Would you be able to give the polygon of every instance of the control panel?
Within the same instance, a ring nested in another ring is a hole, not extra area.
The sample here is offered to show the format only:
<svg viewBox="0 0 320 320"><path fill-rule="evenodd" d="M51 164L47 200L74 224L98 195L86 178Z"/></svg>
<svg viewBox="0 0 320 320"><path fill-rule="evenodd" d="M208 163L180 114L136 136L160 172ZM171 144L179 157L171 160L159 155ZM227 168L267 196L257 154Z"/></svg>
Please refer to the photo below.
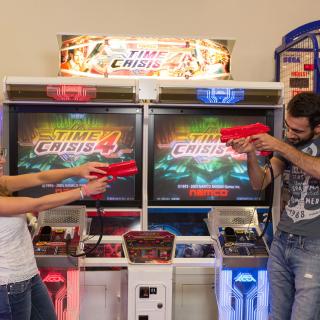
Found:
<svg viewBox="0 0 320 320"><path fill-rule="evenodd" d="M259 267L264 268L266 266L269 253L269 249L263 237L259 237L261 233L256 210L254 207L218 207L211 210L208 216L208 226L212 237L216 240L214 243L216 256L221 263L223 267L230 268L244 268Z"/></svg>
<svg viewBox="0 0 320 320"><path fill-rule="evenodd" d="M65 255L76 254L77 249L79 245L80 240L79 227L56 227L44 226L40 228L38 233L34 235L33 242L34 248L34 252L36 256L47 255Z"/></svg>
<svg viewBox="0 0 320 320"><path fill-rule="evenodd" d="M71 268L78 267L78 258L73 256L79 252L80 243L85 232L85 215L86 211L84 206L64 206L58 208L40 212L38 216L38 222L33 235L33 241L34 253L39 267L48 267Z"/></svg>
<svg viewBox="0 0 320 320"><path fill-rule="evenodd" d="M224 255L229 256L263 256L268 255L268 252L265 243L261 237L260 239L256 229L252 227L246 228L219 227L219 239L220 245L223 251Z"/></svg>

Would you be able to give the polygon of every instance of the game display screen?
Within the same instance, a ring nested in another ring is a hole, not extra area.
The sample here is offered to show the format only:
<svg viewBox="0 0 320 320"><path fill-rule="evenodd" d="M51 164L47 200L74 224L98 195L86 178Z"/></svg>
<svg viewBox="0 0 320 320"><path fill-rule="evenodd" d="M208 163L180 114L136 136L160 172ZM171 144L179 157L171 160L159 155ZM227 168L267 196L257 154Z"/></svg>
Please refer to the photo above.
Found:
<svg viewBox="0 0 320 320"><path fill-rule="evenodd" d="M218 204L234 203L257 202L261 204L266 198L266 193L253 190L250 185L247 169L246 154L239 154L225 144L220 142L220 129L235 126L253 124L258 122L269 125L269 117L266 111L241 110L227 113L222 110L203 112L190 111L180 115L178 109L177 112L153 109L153 125L149 133L150 144L149 181L149 199L155 204L160 204L176 202L180 204L184 203L192 205L209 204L214 201ZM265 165L266 157L258 156L261 165Z"/></svg>
<svg viewBox="0 0 320 320"><path fill-rule="evenodd" d="M102 217L103 221L103 235L113 236L118 235L122 235L127 232L133 230L137 231L141 229L140 212L138 211L117 211L113 212L104 212ZM90 224L90 228L89 235L99 235L101 231L101 222L100 218L96 212L88 212L87 215Z"/></svg>
<svg viewBox="0 0 320 320"><path fill-rule="evenodd" d="M17 175L54 169L71 168L93 161L111 164L136 159L137 155L137 127L136 114L92 113L79 112L75 113L68 113L18 112L16 116L17 140L16 155L14 168L17 168ZM136 176L119 177L119 178L109 184L103 200L112 201L132 201L137 199ZM55 192L59 192L78 187L88 181L82 177L72 177L58 183L43 184L37 187L19 191L19 196L40 196Z"/></svg>
<svg viewBox="0 0 320 320"><path fill-rule="evenodd" d="M148 208L148 230L163 230L168 231L177 236L210 236L205 220L207 219L209 210L208 208Z"/></svg>
<svg viewBox="0 0 320 320"><path fill-rule="evenodd" d="M215 257L215 253L214 248L212 244L201 244L193 243L191 244L178 244L176 245L175 256L177 258L213 258Z"/></svg>

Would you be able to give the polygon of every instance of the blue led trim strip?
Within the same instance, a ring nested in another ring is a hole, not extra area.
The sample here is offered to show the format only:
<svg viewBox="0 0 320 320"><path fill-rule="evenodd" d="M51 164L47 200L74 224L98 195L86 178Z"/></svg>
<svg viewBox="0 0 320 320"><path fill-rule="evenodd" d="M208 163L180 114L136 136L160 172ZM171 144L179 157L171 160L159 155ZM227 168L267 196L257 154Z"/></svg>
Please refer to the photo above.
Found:
<svg viewBox="0 0 320 320"><path fill-rule="evenodd" d="M226 105L235 104L244 100L244 96L245 90L241 88L200 88L196 90L197 94L197 99L202 102L206 104L222 104Z"/></svg>

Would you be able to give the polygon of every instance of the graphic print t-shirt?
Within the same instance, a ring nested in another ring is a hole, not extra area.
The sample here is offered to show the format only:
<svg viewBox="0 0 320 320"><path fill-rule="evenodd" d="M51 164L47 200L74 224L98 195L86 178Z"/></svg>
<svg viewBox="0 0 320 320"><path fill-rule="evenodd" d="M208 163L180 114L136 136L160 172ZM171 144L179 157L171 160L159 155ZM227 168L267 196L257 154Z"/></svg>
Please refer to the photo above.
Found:
<svg viewBox="0 0 320 320"><path fill-rule="evenodd" d="M287 168L289 171L289 182L288 182L290 197L288 202L281 216L278 228L289 233L305 236L316 237L320 237L320 180L317 179L309 175L296 166L289 162L280 156L276 156L286 163ZM320 138L316 138L297 148L301 151L315 157L320 157Z"/></svg>

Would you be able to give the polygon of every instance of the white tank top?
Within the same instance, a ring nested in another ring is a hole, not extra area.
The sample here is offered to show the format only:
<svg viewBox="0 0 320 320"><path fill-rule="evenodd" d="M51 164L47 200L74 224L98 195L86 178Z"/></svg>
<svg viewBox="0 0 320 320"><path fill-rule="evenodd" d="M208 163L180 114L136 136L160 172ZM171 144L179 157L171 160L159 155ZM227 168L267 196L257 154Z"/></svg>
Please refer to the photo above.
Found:
<svg viewBox="0 0 320 320"><path fill-rule="evenodd" d="M26 215L22 214L22 215L11 216L5 217L1 216L0 219L0 285L28 280L38 273L38 271L34 255L31 237L27 227Z"/></svg>

